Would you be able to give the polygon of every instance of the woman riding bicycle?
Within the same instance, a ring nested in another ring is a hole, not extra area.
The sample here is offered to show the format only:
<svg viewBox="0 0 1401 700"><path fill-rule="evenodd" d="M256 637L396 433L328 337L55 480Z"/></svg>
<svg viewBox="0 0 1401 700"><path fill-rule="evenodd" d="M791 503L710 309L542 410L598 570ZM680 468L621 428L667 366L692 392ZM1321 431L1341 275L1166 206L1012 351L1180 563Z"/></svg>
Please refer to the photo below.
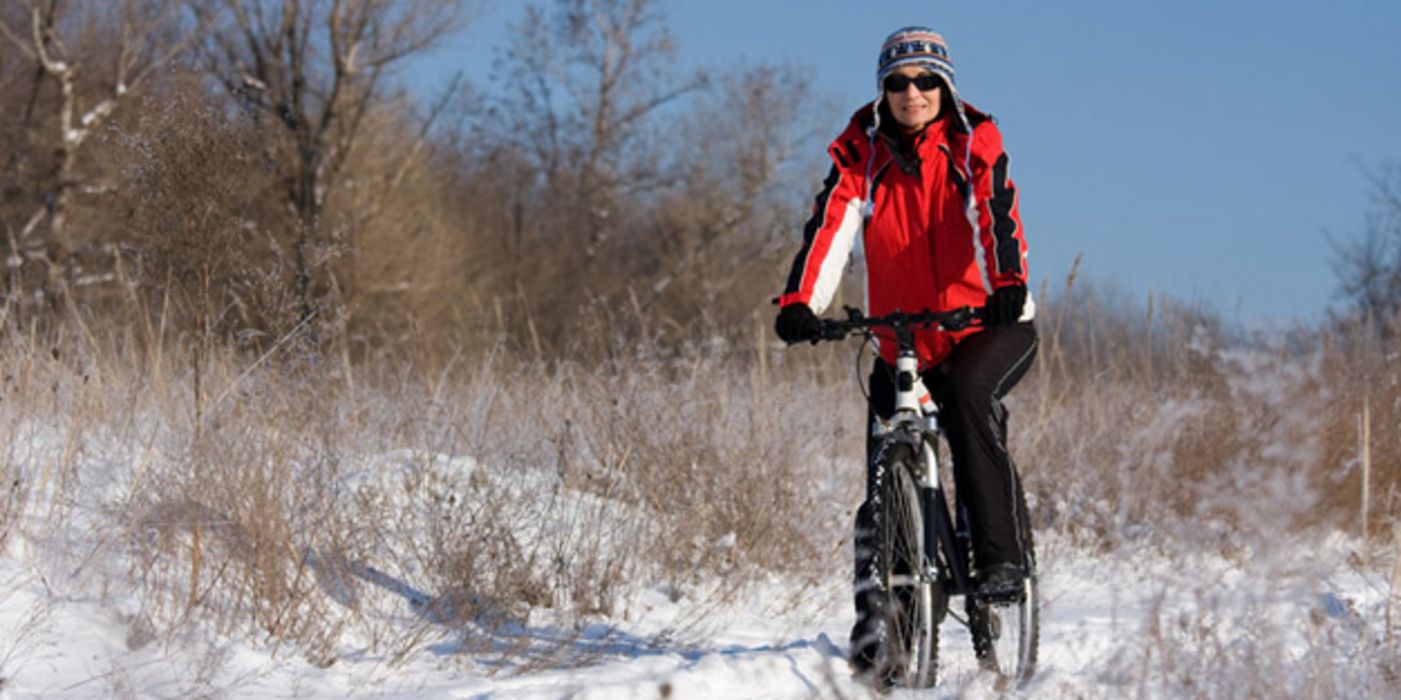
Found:
<svg viewBox="0 0 1401 700"><path fill-rule="evenodd" d="M905 27L887 37L878 56L876 100L858 110L828 151L834 162L816 203L782 297L776 332L788 344L817 339L821 327L817 315L830 305L857 234L863 237L868 313L945 311L964 306L983 307L983 324L957 332L923 329L915 334L921 373L942 409L940 419L952 452L957 499L970 524L979 595L1002 596L1021 586L1024 558L1014 506L1018 481L1006 445L1006 411L1000 401L1024 374L1037 350L1033 300L1027 293L1026 244L1000 132L992 118L962 101L954 86L954 69L943 37L925 27ZM877 475L868 473L866 500L858 511L856 527L856 624L852 631L851 659L858 672L870 671L879 635L880 592L871 579L872 548L862 543L870 530ZM894 341L887 335L871 375L869 405L872 433L894 413Z"/></svg>

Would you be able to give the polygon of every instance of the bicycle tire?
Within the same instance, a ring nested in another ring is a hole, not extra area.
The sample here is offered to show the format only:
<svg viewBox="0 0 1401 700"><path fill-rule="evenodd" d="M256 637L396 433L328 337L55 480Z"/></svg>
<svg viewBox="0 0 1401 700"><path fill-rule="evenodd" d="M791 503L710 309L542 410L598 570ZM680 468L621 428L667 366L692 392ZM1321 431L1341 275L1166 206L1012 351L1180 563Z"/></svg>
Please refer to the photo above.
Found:
<svg viewBox="0 0 1401 700"><path fill-rule="evenodd" d="M937 675L939 609L944 590L930 579L920 490L914 479L915 451L907 444L890 441L877 452L875 468L881 478L875 522L878 555L874 563L875 571L885 596L883 604L882 672L885 684L921 688L933 686Z"/></svg>
<svg viewBox="0 0 1401 700"><path fill-rule="evenodd" d="M1022 593L1018 601L1010 603L991 603L968 596L969 625L973 640L975 654L983 668L992 671L1019 684L1024 683L1034 674L1039 650L1039 620L1040 604L1034 542L1025 496L1018 477L1016 481L1016 507L1023 548L1025 575Z"/></svg>

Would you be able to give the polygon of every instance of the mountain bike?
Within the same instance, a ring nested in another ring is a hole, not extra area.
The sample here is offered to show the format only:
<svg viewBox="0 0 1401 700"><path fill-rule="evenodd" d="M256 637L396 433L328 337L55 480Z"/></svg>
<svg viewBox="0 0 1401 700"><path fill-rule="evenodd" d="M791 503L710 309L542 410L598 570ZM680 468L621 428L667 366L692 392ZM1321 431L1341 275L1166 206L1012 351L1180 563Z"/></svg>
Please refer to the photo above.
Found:
<svg viewBox="0 0 1401 700"><path fill-rule="evenodd" d="M870 343L879 328L892 331L897 345L895 413L880 428L870 462L877 483L872 499L875 553L869 574L883 598L880 649L877 653L876 680L881 686L931 687L937 682L939 626L950 615L969 629L979 665L1019 684L1034 673L1039 643L1037 570L1024 492L1014 469L1016 517L1023 545L1023 581L1019 592L995 600L979 596L966 511L954 497L951 508L941 471L939 409L920 376L914 346L914 329L935 327L956 332L980 320L978 311L967 306L950 312L895 313L880 317L864 317L859 310L847 307L845 319L823 319L819 341L841 341L856 333ZM965 616L950 611L950 599L963 596Z"/></svg>

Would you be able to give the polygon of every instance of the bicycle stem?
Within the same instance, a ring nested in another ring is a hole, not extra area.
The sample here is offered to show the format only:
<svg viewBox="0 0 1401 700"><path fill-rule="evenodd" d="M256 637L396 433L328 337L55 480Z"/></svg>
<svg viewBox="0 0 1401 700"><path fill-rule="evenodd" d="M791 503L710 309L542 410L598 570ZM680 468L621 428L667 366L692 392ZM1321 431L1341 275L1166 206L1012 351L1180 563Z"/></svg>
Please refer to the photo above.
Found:
<svg viewBox="0 0 1401 700"><path fill-rule="evenodd" d="M896 365L897 375L896 411L908 410L918 415L927 415L933 407L932 397L918 373L918 361L912 349L906 350L902 349L897 357Z"/></svg>

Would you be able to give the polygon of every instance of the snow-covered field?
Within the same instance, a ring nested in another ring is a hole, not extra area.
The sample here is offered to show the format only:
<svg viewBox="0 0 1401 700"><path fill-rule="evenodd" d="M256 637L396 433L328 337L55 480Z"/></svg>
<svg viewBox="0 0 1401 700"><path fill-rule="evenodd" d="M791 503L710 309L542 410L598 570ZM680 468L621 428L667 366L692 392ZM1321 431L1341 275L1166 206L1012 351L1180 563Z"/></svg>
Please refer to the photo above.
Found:
<svg viewBox="0 0 1401 700"><path fill-rule="evenodd" d="M80 371L42 357L20 371L0 410L0 698L373 697L400 698L752 698L870 697L848 672L850 502L859 484L849 417L830 408L850 388L791 382L752 392L748 376L723 367L688 366L689 377L556 373L546 412L505 400L507 377L482 370L456 390L377 394L361 385L342 403L325 400L327 383L227 369L220 389L195 422L181 377L158 383L130 370ZM1037 531L1043 605L1039 671L1017 689L978 669L967 634L953 619L943 623L938 687L894 696L1084 698L1155 697L1401 697L1394 617L1397 545L1376 535L1370 543L1300 519L1317 503L1302 470L1334 459L1337 485L1357 461L1330 453L1296 396L1318 396L1316 368L1223 362L1231 381L1167 391L1105 387L1038 417L1035 385L1021 406L1024 435L1065 456L1027 469ZM787 424L803 425L805 440L788 441Z"/></svg>
<svg viewBox="0 0 1401 700"><path fill-rule="evenodd" d="M497 640L472 639L466 630L429 629L413 657L396 661L367 654L346 639L333 663L324 668L272 640L221 640L197 626L173 639L160 639L141 624L134 600L117 593L52 580L21 552L0 560L0 697L106 698L115 697L659 698L766 698L865 697L869 691L851 681L843 658L851 618L843 572L833 571L831 585L805 592L801 604L788 604L792 591L779 579L758 587L744 601L705 607L703 623L683 623L701 602L646 588L632 598L624 615L577 630L559 629L543 619L498 633ZM1397 690L1376 671L1395 650L1386 644L1383 615L1392 586L1383 561L1369 567L1347 563L1357 543L1335 537L1236 562L1214 555L1167 555L1146 551L1098 556L1052 538L1042 544L1044 609L1040 670L1023 689L1007 689L975 666L965 630L948 620L942 630L944 658L939 685L924 697L980 697L1006 694L1029 697L1261 697L1273 695L1328 697L1384 697ZM415 590L398 589L405 621L416 616ZM670 629L689 629L682 638L667 638Z"/></svg>

